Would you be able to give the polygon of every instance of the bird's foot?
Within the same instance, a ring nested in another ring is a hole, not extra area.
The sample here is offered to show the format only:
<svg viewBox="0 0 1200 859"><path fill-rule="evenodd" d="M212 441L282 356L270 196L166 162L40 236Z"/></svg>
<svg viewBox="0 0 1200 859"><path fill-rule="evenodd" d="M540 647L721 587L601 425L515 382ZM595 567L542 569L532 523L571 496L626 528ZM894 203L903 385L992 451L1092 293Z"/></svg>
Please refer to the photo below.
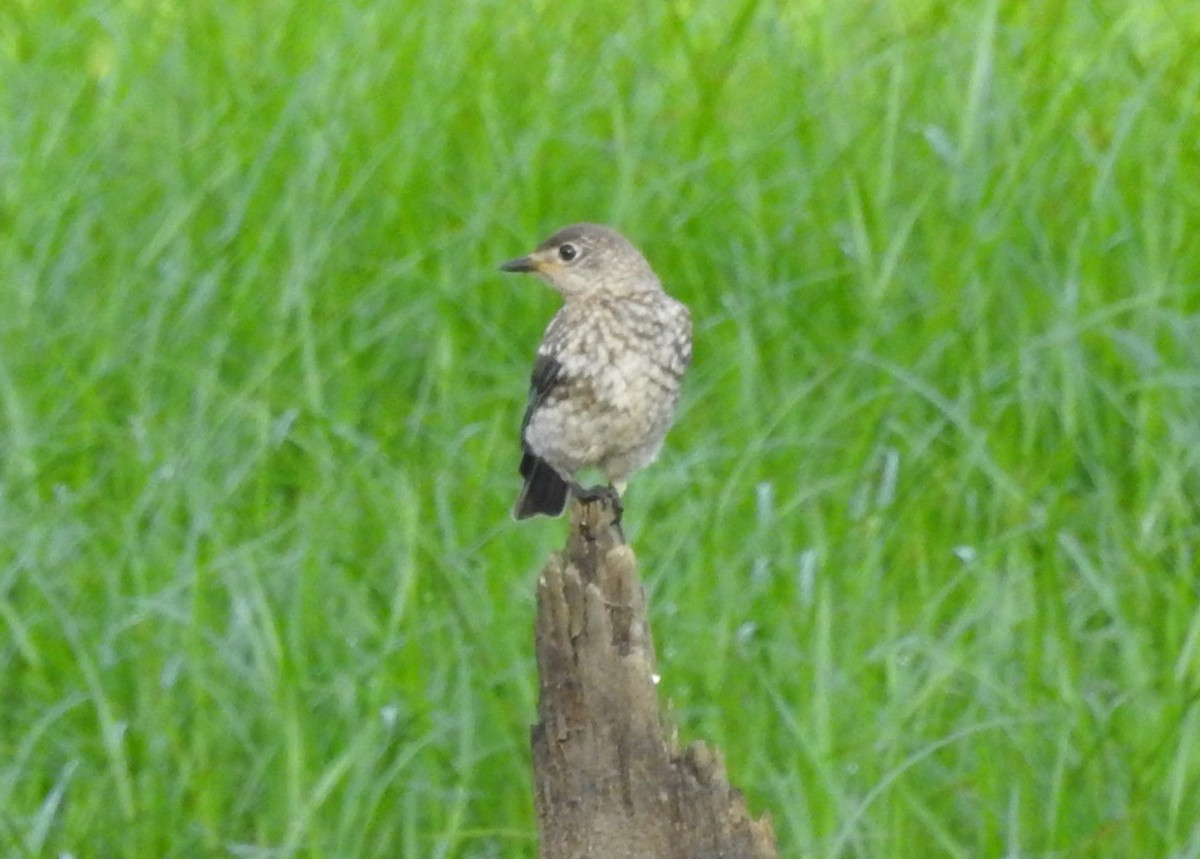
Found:
<svg viewBox="0 0 1200 859"><path fill-rule="evenodd" d="M602 502L613 510L613 522L619 529L623 512L623 506L620 494L612 485L599 485L585 488L576 483L570 485L573 496L582 503L593 503Z"/></svg>

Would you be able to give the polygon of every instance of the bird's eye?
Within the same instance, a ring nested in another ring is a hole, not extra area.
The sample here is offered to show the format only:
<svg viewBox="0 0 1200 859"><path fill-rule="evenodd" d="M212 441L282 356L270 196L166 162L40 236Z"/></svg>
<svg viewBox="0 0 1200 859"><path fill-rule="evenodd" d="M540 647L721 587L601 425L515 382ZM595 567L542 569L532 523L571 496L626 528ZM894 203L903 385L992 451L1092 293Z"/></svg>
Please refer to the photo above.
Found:
<svg viewBox="0 0 1200 859"><path fill-rule="evenodd" d="M578 251L576 247L569 243L567 243L560 246L558 250L558 254L561 260L565 262L569 262L576 258Z"/></svg>

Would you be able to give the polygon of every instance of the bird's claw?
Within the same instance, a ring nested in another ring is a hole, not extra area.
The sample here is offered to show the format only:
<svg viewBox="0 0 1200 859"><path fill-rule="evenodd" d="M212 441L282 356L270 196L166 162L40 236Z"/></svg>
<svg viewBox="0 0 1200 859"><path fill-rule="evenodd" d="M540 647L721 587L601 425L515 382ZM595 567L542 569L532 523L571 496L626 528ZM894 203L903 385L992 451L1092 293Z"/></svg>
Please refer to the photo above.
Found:
<svg viewBox="0 0 1200 859"><path fill-rule="evenodd" d="M583 503L605 502L613 511L613 523L619 525L623 512L623 505L620 495L612 485L599 485L585 488L577 484L572 484L571 489L576 499Z"/></svg>

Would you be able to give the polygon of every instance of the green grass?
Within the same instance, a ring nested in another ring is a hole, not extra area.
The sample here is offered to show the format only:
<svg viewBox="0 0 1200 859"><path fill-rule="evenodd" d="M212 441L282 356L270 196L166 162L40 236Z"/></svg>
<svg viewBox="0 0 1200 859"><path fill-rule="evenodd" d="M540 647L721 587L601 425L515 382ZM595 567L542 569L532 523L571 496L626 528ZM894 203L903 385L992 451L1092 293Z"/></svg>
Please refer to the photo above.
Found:
<svg viewBox="0 0 1200 859"><path fill-rule="evenodd" d="M648 584L664 682L684 737L717 743L755 811L771 811L784 857L1200 857L1200 366L1200 13L1192 2L880 2L508 3L17 0L0 8L0 846L3 856L516 857L536 855L527 742L537 696L531 637L535 571L563 538L562 522L510 523L518 426L533 347L556 302L547 289L494 270L556 227L581 218L613 222L639 243L697 320L696 356L680 418L661 460L632 485L628 524Z"/></svg>

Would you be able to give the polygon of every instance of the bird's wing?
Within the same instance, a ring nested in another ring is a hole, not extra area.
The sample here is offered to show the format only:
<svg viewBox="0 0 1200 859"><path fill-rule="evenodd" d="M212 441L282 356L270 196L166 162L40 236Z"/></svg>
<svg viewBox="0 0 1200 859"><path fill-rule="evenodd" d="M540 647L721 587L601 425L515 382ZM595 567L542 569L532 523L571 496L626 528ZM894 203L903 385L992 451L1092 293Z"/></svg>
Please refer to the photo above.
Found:
<svg viewBox="0 0 1200 859"><path fill-rule="evenodd" d="M564 383L566 379L561 363L552 355L539 352L531 378L531 387L528 405L522 423L521 432L522 454L519 471L523 479L523 485L511 513L515 519L520 520L540 513L552 516L560 515L564 510L568 493L567 482L531 449L526 439L526 430L536 410L556 387Z"/></svg>
<svg viewBox="0 0 1200 859"><path fill-rule="evenodd" d="M528 405L521 425L521 441L525 445L525 432L534 412L538 407L555 388L567 380L561 363L552 355L540 352L536 358L534 367L531 377L531 384Z"/></svg>
<svg viewBox="0 0 1200 859"><path fill-rule="evenodd" d="M675 308L674 317L668 328L671 338L671 344L668 359L668 368L676 378L680 378L692 362L693 350L692 324L690 314L686 306L678 302L673 302Z"/></svg>
<svg viewBox="0 0 1200 859"><path fill-rule="evenodd" d="M677 354L683 370L690 366L693 355L693 341L692 324L690 314L686 307L681 304L682 316L679 335L677 339Z"/></svg>

